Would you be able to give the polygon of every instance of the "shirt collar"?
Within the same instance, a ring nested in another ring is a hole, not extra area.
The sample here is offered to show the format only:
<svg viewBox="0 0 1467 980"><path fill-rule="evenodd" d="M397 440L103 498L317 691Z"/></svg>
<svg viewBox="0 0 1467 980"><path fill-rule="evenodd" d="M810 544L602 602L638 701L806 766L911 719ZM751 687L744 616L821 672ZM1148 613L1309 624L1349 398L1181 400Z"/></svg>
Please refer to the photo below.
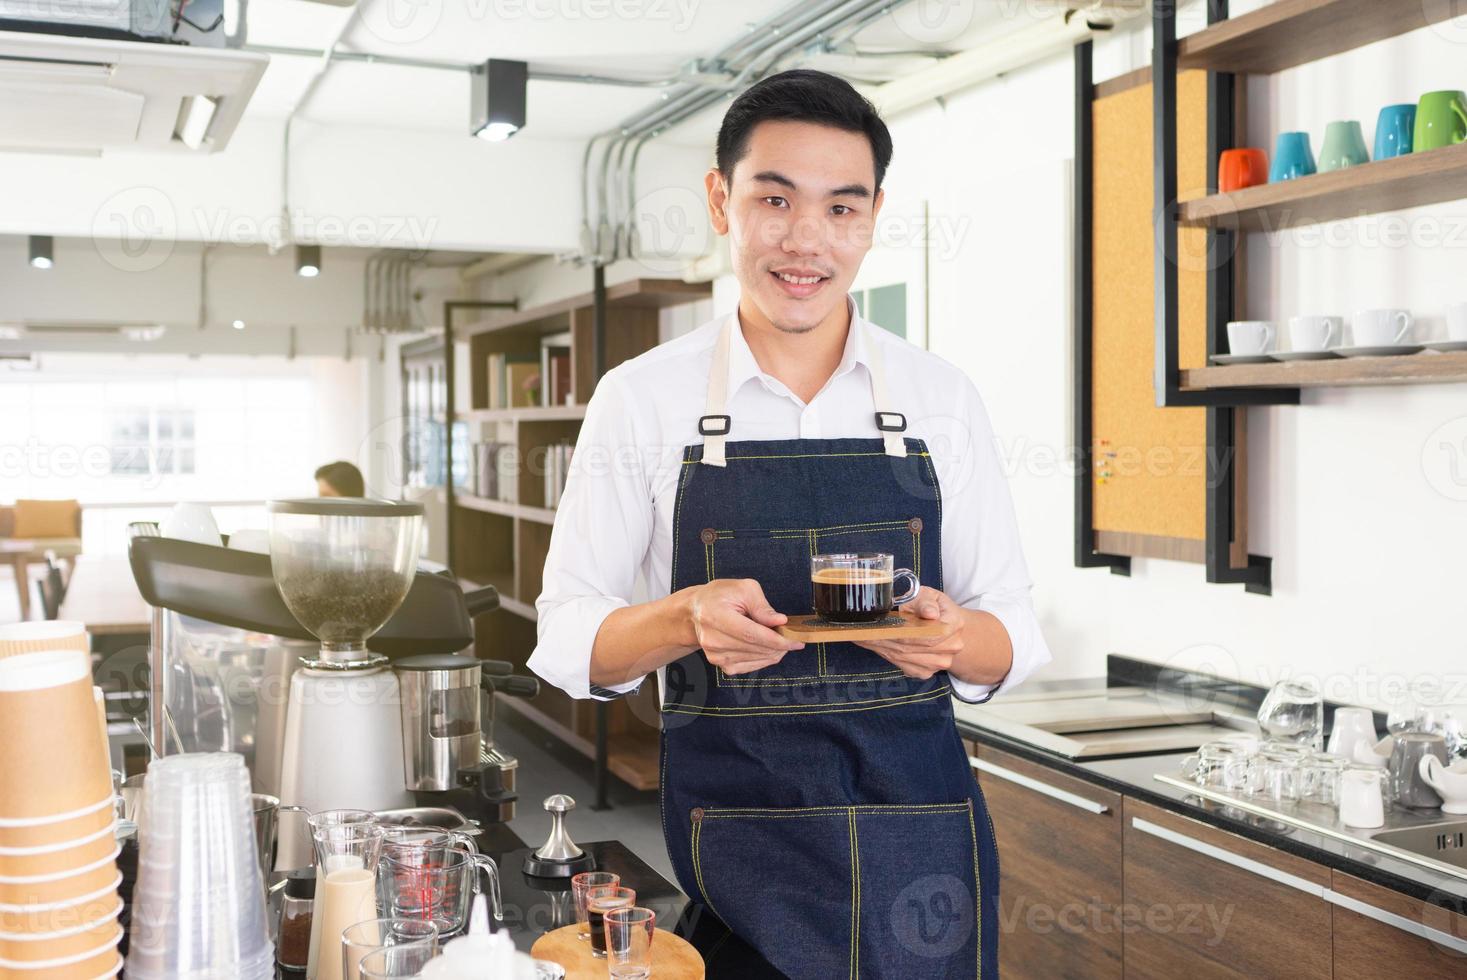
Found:
<svg viewBox="0 0 1467 980"><path fill-rule="evenodd" d="M732 327L730 340L728 393L731 398L747 381L756 378L775 379L761 370L745 339L736 309L730 314ZM853 300L848 294L847 301L850 325L842 358L831 378L841 377L859 363L869 368L869 349L866 335L867 329L866 321L860 315Z"/></svg>

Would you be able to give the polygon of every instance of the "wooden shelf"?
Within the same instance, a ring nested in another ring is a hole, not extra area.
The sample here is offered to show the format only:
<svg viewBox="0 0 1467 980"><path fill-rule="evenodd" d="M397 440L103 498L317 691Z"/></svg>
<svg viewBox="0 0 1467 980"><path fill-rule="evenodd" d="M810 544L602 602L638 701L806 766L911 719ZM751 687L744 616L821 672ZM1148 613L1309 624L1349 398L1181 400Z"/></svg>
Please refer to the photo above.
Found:
<svg viewBox="0 0 1467 980"><path fill-rule="evenodd" d="M659 736L657 731L650 729L645 732L620 732L609 736L607 769L631 787L639 791L656 790L659 786ZM508 708L542 728L588 758L594 758L595 751L594 743L525 699L497 694L498 705ZM594 702L582 702L589 706ZM554 695L563 697L555 690Z"/></svg>
<svg viewBox="0 0 1467 980"><path fill-rule="evenodd" d="M1454 3L1416 0L1278 0L1255 11L1230 18L1178 40L1178 69L1202 69L1240 73L1268 74L1311 62L1450 19L1456 11Z"/></svg>
<svg viewBox="0 0 1467 980"><path fill-rule="evenodd" d="M475 409L457 413L457 418L461 420L481 422L560 421L584 420L586 405L523 407L500 409Z"/></svg>
<svg viewBox="0 0 1467 980"><path fill-rule="evenodd" d="M1182 390L1197 390L1242 387L1309 387L1467 382L1467 352L1424 352L1401 356L1344 358L1321 360L1211 366L1182 370Z"/></svg>
<svg viewBox="0 0 1467 980"><path fill-rule="evenodd" d="M554 509L523 505L456 492L454 501L461 506L474 510L506 516L541 524L553 525L556 513Z"/></svg>
<svg viewBox="0 0 1467 980"><path fill-rule="evenodd" d="M1270 231L1467 198L1467 143L1333 171L1179 202L1181 224L1253 231Z"/></svg>
<svg viewBox="0 0 1467 980"><path fill-rule="evenodd" d="M670 279L634 279L606 288L608 306L623 308L659 309L711 297L712 288L710 283L691 283ZM593 294L585 293L522 311L514 311L464 326L457 336L464 337L486 332L522 328L530 332L550 333L568 329L571 311L592 307L594 300Z"/></svg>

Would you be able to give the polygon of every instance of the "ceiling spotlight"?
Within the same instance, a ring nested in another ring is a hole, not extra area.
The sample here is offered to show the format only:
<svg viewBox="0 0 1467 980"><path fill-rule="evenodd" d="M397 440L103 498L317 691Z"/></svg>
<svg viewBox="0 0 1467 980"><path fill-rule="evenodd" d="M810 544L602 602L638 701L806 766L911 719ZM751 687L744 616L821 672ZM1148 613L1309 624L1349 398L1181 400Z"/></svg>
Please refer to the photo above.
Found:
<svg viewBox="0 0 1467 980"><path fill-rule="evenodd" d="M475 67L470 73L471 94L470 119L471 134L487 141L504 141L526 124L526 91L528 72L527 62L497 59L489 59L484 65Z"/></svg>
<svg viewBox="0 0 1467 980"><path fill-rule="evenodd" d="M243 320L237 319L232 322L232 327L236 330L241 330L245 329L246 324Z"/></svg>
<svg viewBox="0 0 1467 980"><path fill-rule="evenodd" d="M31 235L29 239L29 264L34 268L45 270L53 268L53 236L47 236Z"/></svg>
<svg viewBox="0 0 1467 980"><path fill-rule="evenodd" d="M314 278L320 274L322 253L320 245L296 245L296 271L299 276L307 278Z"/></svg>

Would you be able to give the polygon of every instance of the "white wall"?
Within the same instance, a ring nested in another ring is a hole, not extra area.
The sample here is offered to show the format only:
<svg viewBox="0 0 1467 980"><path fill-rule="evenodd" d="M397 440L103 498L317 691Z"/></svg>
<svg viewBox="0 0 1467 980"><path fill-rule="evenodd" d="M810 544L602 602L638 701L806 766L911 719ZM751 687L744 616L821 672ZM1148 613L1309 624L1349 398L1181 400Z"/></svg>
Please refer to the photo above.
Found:
<svg viewBox="0 0 1467 980"><path fill-rule="evenodd" d="M1248 596L1240 586L1206 585L1201 566L1139 559L1130 579L1074 568L1070 450L1069 163L1072 157L1072 64L1064 57L1020 71L893 122L896 151L888 191L892 203L928 194L934 219L961 230L952 258L932 263L932 349L965 367L982 390L1002 443L1047 637L1056 655L1050 677L1098 674L1112 650L1160 661L1195 663L1263 684L1289 672L1315 674L1335 697L1383 703L1407 676L1456 673L1467 649L1461 615L1467 544L1467 384L1306 392L1303 405L1250 411L1252 550L1274 558L1274 596ZM1250 237L1248 315L1278 319L1305 312L1348 313L1363 307L1397 305L1415 308L1429 331L1439 331L1444 304L1467 300L1467 201L1329 226L1332 238L1306 232ZM1380 105L1414 100L1421 91L1467 84L1459 38L1427 30L1251 84L1249 143L1271 147L1271 132L1307 128L1317 151L1326 121L1360 118L1369 142ZM1145 35L1111 40L1097 56L1103 78L1145 63ZM893 258L873 253L872 263L889 269ZM1406 239L1404 244L1381 244L1383 233ZM917 270L915 257L896 261Z"/></svg>

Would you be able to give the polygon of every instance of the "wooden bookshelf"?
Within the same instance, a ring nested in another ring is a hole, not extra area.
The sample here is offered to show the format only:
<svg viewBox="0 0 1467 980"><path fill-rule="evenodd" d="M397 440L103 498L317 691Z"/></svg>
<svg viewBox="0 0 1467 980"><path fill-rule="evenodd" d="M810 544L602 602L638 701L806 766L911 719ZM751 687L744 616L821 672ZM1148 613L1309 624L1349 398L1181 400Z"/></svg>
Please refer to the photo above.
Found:
<svg viewBox="0 0 1467 980"><path fill-rule="evenodd" d="M1275 183L1271 183L1179 202L1180 220L1183 225L1255 231L1271 231L1467 198L1467 144L1460 144Z"/></svg>
<svg viewBox="0 0 1467 980"><path fill-rule="evenodd" d="M1338 358L1320 360L1210 366L1182 371L1182 385L1184 390L1236 387L1315 387L1467 382L1467 352L1438 352L1427 350L1414 354L1397 356Z"/></svg>
<svg viewBox="0 0 1467 980"><path fill-rule="evenodd" d="M593 295L588 293L534 308L497 314L459 330L469 347L468 377L470 408L455 415L469 425L470 442L495 441L514 447L518 472L500 492L505 501L456 490L448 523L461 576L469 585L494 584L502 605L475 626L480 656L508 661L522 669L536 643L537 600L556 511L546 505L543 460L547 447L576 439L597 381L592 363ZM531 700L499 696L497 703L527 719L576 750L594 758L597 712L607 711L607 770L636 790L656 789L658 774L657 682L651 679L635 697L606 702L573 699L549 685ZM711 285L662 279L637 279L607 288L604 362L608 369L657 345L661 309L711 298ZM538 355L542 336L570 331L572 405L489 407L488 358L493 353Z"/></svg>
<svg viewBox="0 0 1467 980"><path fill-rule="evenodd" d="M1454 3L1429 0L1277 0L1258 10L1226 19L1178 40L1178 69L1201 69L1226 72L1268 74L1325 58L1450 19L1458 12Z"/></svg>

